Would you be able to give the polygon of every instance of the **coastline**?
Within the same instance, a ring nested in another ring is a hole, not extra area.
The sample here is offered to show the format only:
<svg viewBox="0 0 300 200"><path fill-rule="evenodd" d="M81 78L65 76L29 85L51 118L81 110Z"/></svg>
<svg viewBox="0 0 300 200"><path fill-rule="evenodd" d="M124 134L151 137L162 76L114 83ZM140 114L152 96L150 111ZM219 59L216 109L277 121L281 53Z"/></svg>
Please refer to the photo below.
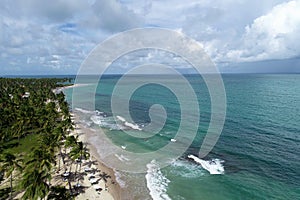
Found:
<svg viewBox="0 0 300 200"><path fill-rule="evenodd" d="M89 85L90 84L77 84L79 83L71 85L70 85L62 87L58 87L53 90L53 92L57 94L57 93L61 93L60 92L65 90L66 89L74 88L77 87L81 87Z"/></svg>
<svg viewBox="0 0 300 200"><path fill-rule="evenodd" d="M98 167L96 168L102 172L100 173L104 172L110 176L109 180L105 184L103 180L100 180L100 185L107 185L107 191L102 190L103 195L98 195L103 199L111 199L118 200L122 198L120 196L121 192L121 188L116 180L114 170L106 166L101 160L97 152L97 151L90 141L90 140L96 134L91 131L91 130L80 123L79 116L78 116L73 112L71 112L75 126L76 131L80 131L76 134L79 136L79 140L83 142L86 144L88 149L89 149L90 157L91 160L95 160L98 162L93 166ZM83 195L79 195L76 199L83 200L87 199L87 196L91 196L89 195L84 193ZM105 194L105 193L109 193L110 194Z"/></svg>
<svg viewBox="0 0 300 200"><path fill-rule="evenodd" d="M117 200L121 199L121 188L116 180L115 173L113 169L108 167L102 162L98 153L96 149L92 144L93 143L89 140L95 136L95 133L81 123L77 114L71 111L72 120L75 125L75 130L73 131L75 135L78 135L78 139L88 146L90 156L90 160L96 160L96 164L93 165L102 173L104 172L111 177L106 183L101 179L99 182L103 189L100 195L97 192L91 185L86 192L81 194L75 198L79 200L94 199L112 199ZM56 88L54 92L58 93L67 89L77 87L81 87L89 84L75 84L68 86L64 87ZM87 181L85 179L84 183L85 185ZM103 188L108 188L106 189Z"/></svg>

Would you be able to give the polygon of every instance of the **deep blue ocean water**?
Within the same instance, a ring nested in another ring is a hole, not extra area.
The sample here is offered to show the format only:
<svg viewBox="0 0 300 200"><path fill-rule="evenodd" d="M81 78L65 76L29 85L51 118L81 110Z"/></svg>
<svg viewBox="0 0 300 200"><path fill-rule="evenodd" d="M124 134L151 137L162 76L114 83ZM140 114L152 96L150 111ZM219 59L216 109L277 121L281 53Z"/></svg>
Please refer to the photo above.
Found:
<svg viewBox="0 0 300 200"><path fill-rule="evenodd" d="M216 158L223 161L224 174L218 175L212 175L201 167L201 165L186 157L191 154L196 156L207 130L211 114L211 103L209 94L205 83L200 76L190 75L186 77L197 95L201 117L198 123L199 127L197 134L192 144L180 158L167 167L161 169L154 164L148 166L151 170L139 176L124 174L119 176L129 193L123 195L131 195L132 199L150 198L149 194L155 199L207 199L300 199L300 80L300 75L296 74L226 74L222 75L226 91L227 101L227 114L222 134L213 150L203 159L208 160ZM159 133L147 140L133 137L122 133L116 126L112 115L111 104L112 92L120 76L106 76L101 79L95 93L89 86L80 87L81 96L72 96L72 89L66 90L68 102L72 103L72 98L76 98L78 102L77 108L86 109L87 102L86 97L93 94L96 99L95 110L101 111L102 113L76 111L82 116L82 121L92 128L102 127L110 140L116 145L126 147L126 151L141 152L147 152L156 150L169 143L171 139L175 137L180 121L180 104L175 94L167 88L157 84L149 84L139 88L131 97L129 105L130 113L135 124L142 127L150 122L148 111L152 104L159 104L164 107L168 115L165 126ZM144 196L140 194L141 189L131 182L142 177L147 187L143 192L148 192ZM177 87L182 87L176 80L169 76L158 76L157 79L166 79ZM129 87L141 77L134 77L123 87ZM123 94L116 94L113 98L124 98ZM93 77L86 77L87 84ZM190 108L192 114L194 108Z"/></svg>

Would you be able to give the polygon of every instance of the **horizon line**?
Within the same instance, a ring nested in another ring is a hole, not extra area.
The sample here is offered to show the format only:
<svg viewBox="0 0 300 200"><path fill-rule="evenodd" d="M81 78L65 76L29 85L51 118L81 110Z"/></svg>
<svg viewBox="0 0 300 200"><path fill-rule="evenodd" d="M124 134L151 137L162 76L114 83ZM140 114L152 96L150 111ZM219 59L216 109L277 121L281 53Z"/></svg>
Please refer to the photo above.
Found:
<svg viewBox="0 0 300 200"><path fill-rule="evenodd" d="M79 76L77 74L22 74L18 74L14 75L10 74L8 75L0 75L0 78L4 78L21 77L38 77L36 76L45 77L62 76ZM222 72L218 73L202 73L205 74L211 75L218 74L260 74L300 74L300 72ZM130 76L136 76L140 75L147 76L156 76L175 75L173 74L130 74ZM123 73L112 73L108 74L103 74L100 76L121 76L125 74ZM192 73L182 73L182 75L200 75L202 74ZM90 74L81 74L80 76L98 76L100 75Z"/></svg>

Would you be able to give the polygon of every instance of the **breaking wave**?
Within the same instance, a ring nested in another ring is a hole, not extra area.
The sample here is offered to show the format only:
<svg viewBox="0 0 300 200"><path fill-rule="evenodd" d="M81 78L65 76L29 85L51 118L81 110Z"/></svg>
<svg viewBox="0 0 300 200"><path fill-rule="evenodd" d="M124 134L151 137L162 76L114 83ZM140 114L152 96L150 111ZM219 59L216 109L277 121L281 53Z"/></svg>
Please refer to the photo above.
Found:
<svg viewBox="0 0 300 200"><path fill-rule="evenodd" d="M219 159L213 159L208 161L206 160L201 159L193 155L188 155L188 159L189 158L193 160L197 163L201 165L203 169L207 170L210 174L224 174L225 170L224 171L224 167L222 163L224 163L224 161Z"/></svg>
<svg viewBox="0 0 300 200"><path fill-rule="evenodd" d="M151 163L147 164L147 169L148 167L147 173L145 177L146 177L147 186L150 191L150 196L155 200L171 200L171 199L166 192L167 192L168 183L170 182L162 173L160 169L158 164L154 161L156 160L152 160Z"/></svg>

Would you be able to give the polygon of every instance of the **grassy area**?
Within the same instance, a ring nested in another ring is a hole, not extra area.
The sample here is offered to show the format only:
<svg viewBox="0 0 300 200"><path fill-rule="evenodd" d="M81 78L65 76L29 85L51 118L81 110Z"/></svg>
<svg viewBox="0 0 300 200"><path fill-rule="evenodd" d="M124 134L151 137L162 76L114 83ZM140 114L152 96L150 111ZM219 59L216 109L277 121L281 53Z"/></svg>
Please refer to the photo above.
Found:
<svg viewBox="0 0 300 200"><path fill-rule="evenodd" d="M31 134L19 139L14 139L6 143L5 146L4 152L11 153L15 155L21 154L24 155L28 154L37 143L38 139L38 134ZM0 200L5 199L7 199L8 196L10 191L9 185L9 182L7 182L7 183L0 186Z"/></svg>
<svg viewBox="0 0 300 200"><path fill-rule="evenodd" d="M6 145L10 147L12 147L5 150L3 151L8 152L16 155L19 154L26 154L30 152L37 144L38 139L39 135L37 134L31 134L19 139L21 140L16 139L9 141Z"/></svg>

